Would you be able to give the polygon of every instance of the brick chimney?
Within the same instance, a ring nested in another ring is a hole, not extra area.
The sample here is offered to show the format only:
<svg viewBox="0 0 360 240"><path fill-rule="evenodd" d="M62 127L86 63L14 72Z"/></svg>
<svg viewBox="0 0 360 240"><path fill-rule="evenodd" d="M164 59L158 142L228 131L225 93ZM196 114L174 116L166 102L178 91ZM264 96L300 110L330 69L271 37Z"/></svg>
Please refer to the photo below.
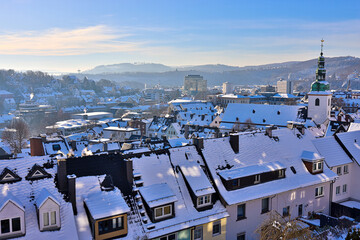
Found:
<svg viewBox="0 0 360 240"><path fill-rule="evenodd" d="M30 146L31 156L44 156L45 154L43 146L43 141L41 137L32 137L34 138L30 138Z"/></svg>
<svg viewBox="0 0 360 240"><path fill-rule="evenodd" d="M230 134L230 144L234 152L235 153L239 153L239 135L237 134Z"/></svg>

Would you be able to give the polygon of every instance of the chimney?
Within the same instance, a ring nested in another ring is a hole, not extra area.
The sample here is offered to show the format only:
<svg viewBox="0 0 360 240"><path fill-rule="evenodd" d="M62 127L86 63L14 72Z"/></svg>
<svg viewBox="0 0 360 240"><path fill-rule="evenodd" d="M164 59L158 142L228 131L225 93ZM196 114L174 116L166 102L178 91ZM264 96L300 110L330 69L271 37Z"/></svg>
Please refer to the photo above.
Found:
<svg viewBox="0 0 360 240"><path fill-rule="evenodd" d="M184 131L185 129L184 136L187 140L189 136L189 125L185 124L187 125L184 125Z"/></svg>
<svg viewBox="0 0 360 240"><path fill-rule="evenodd" d="M45 155L41 137L33 137L35 138L30 138L30 146L31 156L43 156Z"/></svg>
<svg viewBox="0 0 360 240"><path fill-rule="evenodd" d="M76 197L76 175L74 174L67 176L68 184L68 191L69 201L71 202L73 209L74 215L77 215Z"/></svg>
<svg viewBox="0 0 360 240"><path fill-rule="evenodd" d="M131 189L133 185L133 164L132 159L124 159L126 170L126 178L128 183L129 189L129 193L131 193Z"/></svg>
<svg viewBox="0 0 360 240"><path fill-rule="evenodd" d="M237 134L230 134L230 144L235 154L236 152L236 154L239 153L239 135Z"/></svg>
<svg viewBox="0 0 360 240"><path fill-rule="evenodd" d="M337 117L337 121L340 122L341 122L341 116L339 114Z"/></svg>
<svg viewBox="0 0 360 240"><path fill-rule="evenodd" d="M204 148L204 140L205 139L201 138L197 137L199 138L193 138L193 144L197 147L195 148L199 151Z"/></svg>
<svg viewBox="0 0 360 240"><path fill-rule="evenodd" d="M67 176L66 161L68 161L64 158L58 158L57 163L57 179L58 187L61 193L62 192L66 192L67 190L68 185L67 180Z"/></svg>

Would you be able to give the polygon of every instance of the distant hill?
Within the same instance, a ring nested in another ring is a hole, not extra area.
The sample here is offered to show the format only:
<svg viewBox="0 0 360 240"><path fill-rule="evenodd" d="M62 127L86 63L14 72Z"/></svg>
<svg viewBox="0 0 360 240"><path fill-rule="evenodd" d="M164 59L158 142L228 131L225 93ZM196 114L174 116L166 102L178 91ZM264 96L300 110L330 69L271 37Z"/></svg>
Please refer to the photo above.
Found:
<svg viewBox="0 0 360 240"><path fill-rule="evenodd" d="M172 67L160 64L149 63L141 64L122 63L120 64L98 66L91 70L83 72L79 74L74 74L81 79L86 76L90 79L98 80L103 79L107 79L119 82L136 82L152 86L158 84L165 86L179 86L183 85L184 77L189 74L200 74L207 80L209 86L219 85L226 81L241 85L252 84L273 84L280 78L295 80L302 79L304 83L304 91L308 87L310 81L315 80L315 73L317 66L317 58L305 61L295 61L254 66L238 67L218 64L214 65L184 66ZM327 79L333 87L337 87L344 86L348 75L352 73L356 70L360 73L360 58L348 56L344 57L340 57L326 58Z"/></svg>

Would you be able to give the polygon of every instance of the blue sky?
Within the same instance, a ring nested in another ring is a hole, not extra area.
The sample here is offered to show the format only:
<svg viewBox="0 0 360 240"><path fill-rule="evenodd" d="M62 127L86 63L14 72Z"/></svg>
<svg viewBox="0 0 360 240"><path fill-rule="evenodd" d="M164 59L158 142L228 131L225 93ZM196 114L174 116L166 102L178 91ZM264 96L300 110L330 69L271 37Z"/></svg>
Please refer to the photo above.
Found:
<svg viewBox="0 0 360 240"><path fill-rule="evenodd" d="M360 56L360 1L315 1L269 1L234 1L195 1L159 1L155 0L139 1L104 0L100 1L90 0L43 0L9 0L0 2L0 69L41 70L52 72L86 70L98 65L126 62L154 62L173 66L207 64L226 64L236 66L256 65L269 63L310 59L318 56L321 37L325 39L325 56Z"/></svg>

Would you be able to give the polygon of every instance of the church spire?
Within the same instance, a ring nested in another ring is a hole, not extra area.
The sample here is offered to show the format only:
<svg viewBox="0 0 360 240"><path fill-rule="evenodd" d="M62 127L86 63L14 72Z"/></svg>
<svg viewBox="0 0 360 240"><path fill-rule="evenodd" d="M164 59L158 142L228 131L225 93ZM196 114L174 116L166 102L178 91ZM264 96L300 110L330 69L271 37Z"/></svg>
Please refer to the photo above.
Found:
<svg viewBox="0 0 360 240"><path fill-rule="evenodd" d="M323 45L324 41L322 38L321 43L321 51L320 55L318 59L318 67L316 71L316 81L312 83L311 87L311 91L328 91L330 88L329 83L325 81L326 74L325 63L325 59L323 55Z"/></svg>

